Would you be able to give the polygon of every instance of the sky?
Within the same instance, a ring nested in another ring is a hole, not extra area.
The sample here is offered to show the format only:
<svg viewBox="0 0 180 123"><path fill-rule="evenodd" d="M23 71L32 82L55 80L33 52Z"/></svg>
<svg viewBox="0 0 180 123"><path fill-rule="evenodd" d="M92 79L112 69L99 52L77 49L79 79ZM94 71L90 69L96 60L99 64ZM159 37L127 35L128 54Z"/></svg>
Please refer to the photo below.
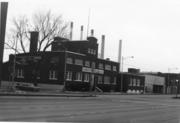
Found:
<svg viewBox="0 0 180 123"><path fill-rule="evenodd" d="M101 35L105 35L105 58L109 58L114 61L118 61L118 52L119 40L122 40L122 56L126 58L123 65L124 71L127 71L127 68L137 68L142 71L163 72L172 72L178 72L179 74L180 68L180 2L179 0L42 0L4 0L9 2L8 14L7 21L7 27L6 31L8 31L11 25L12 18L17 16L24 15L31 17L33 13L40 11L46 11L51 10L52 14L63 15L64 20L69 21L73 21L74 23L73 40L77 40L80 39L80 26L83 25L84 27L84 40L87 36L88 12L90 17L89 24L89 30L94 28L94 36L98 39L99 47L99 52L100 54L101 40ZM9 52L8 50L5 50L4 57L4 61L8 60ZM134 56L134 58L130 60L129 56Z"/></svg>

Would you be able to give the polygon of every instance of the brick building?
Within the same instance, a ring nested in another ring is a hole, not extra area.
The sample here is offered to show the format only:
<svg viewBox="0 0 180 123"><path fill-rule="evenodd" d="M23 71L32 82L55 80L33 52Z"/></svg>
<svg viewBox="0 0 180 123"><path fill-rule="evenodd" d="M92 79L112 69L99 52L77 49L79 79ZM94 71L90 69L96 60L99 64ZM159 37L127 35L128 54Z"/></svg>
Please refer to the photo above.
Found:
<svg viewBox="0 0 180 123"><path fill-rule="evenodd" d="M106 91L111 91L111 90L115 91L117 87L117 78L119 70L119 63L112 61L108 59L98 59L98 45L96 37L88 37L87 40L75 41L71 41L65 38L55 37L51 47L51 51L37 52L37 34L31 34L31 38L30 51L29 53L17 54L16 57L14 55L10 55L8 64L9 76L3 79L8 79L12 78L13 67L14 63L14 58L16 62L16 72L15 81L19 82L23 82L32 83L36 86L43 84L52 85L59 85L59 88L65 87L66 90L77 91L85 91L94 90L95 87L97 87L101 90ZM38 32L33 32L36 33Z"/></svg>

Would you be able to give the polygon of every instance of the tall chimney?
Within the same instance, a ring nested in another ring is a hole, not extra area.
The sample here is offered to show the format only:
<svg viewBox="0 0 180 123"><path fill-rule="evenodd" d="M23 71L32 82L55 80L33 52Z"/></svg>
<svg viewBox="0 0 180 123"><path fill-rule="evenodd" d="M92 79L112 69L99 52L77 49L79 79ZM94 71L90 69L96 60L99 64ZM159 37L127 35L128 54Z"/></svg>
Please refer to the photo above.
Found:
<svg viewBox="0 0 180 123"><path fill-rule="evenodd" d="M121 70L121 64L122 52L122 40L119 40L119 46L118 57L119 69L119 73Z"/></svg>
<svg viewBox="0 0 180 123"><path fill-rule="evenodd" d="M101 57L99 58L104 59L104 52L105 40L105 35L102 35L101 50Z"/></svg>
<svg viewBox="0 0 180 123"><path fill-rule="evenodd" d="M94 31L95 30L91 29L91 36L94 37Z"/></svg>
<svg viewBox="0 0 180 123"><path fill-rule="evenodd" d="M32 53L37 52L37 50L38 38L39 32L35 31L31 31L33 32L30 32L30 53Z"/></svg>
<svg viewBox="0 0 180 123"><path fill-rule="evenodd" d="M81 26L81 29L80 40L83 40L83 26Z"/></svg>
<svg viewBox="0 0 180 123"><path fill-rule="evenodd" d="M7 16L8 2L1 2L0 5L0 86L1 88L2 73L3 72L2 69L3 60L4 46L5 35L6 29L6 22Z"/></svg>
<svg viewBox="0 0 180 123"><path fill-rule="evenodd" d="M70 27L70 40L72 40L73 34L73 22L71 22Z"/></svg>

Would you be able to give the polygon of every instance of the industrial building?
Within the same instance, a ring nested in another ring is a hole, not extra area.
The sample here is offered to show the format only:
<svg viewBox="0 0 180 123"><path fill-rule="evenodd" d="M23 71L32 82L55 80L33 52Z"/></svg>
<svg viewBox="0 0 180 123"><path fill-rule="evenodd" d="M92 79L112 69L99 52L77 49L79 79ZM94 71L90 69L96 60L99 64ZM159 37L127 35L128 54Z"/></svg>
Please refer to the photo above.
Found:
<svg viewBox="0 0 180 123"><path fill-rule="evenodd" d="M141 75L139 75L140 70L138 69L133 68L129 68L128 71L128 72L119 73L118 78L118 91L120 91L125 93L134 94L140 94L144 93L145 77Z"/></svg>
<svg viewBox="0 0 180 123"><path fill-rule="evenodd" d="M152 75L144 74L145 78L145 93L159 93L161 94L165 93L165 78L163 77L158 76L154 75Z"/></svg>
<svg viewBox="0 0 180 123"><path fill-rule="evenodd" d="M98 46L97 39L92 36L87 38L87 40L82 40L74 41L59 37L55 37L51 47L51 51L37 52L37 46L38 32L31 32L31 36L30 51L29 53L25 53L14 55L10 55L8 62L3 65L8 66L7 70L9 70L9 74L6 73L6 75L10 75L5 79L12 80L14 62L15 60L15 69L16 75L14 79L17 82L28 83L32 83L36 86L41 87L45 85L49 86L50 85L57 85L60 91L63 89L73 91L90 91L96 88L103 91L116 91L117 85L117 78L119 71L119 62L110 61L109 59L102 59L98 58Z"/></svg>

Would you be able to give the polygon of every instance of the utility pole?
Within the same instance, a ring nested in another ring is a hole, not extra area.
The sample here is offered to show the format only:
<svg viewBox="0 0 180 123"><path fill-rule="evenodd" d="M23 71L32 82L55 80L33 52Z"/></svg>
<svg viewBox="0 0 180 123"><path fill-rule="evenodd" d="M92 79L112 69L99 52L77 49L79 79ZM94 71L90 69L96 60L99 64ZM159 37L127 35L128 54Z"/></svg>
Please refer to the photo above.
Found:
<svg viewBox="0 0 180 123"><path fill-rule="evenodd" d="M6 27L6 20L7 16L8 2L1 2L0 5L0 86L1 88L2 74L2 70L3 60L4 46L5 35Z"/></svg>

